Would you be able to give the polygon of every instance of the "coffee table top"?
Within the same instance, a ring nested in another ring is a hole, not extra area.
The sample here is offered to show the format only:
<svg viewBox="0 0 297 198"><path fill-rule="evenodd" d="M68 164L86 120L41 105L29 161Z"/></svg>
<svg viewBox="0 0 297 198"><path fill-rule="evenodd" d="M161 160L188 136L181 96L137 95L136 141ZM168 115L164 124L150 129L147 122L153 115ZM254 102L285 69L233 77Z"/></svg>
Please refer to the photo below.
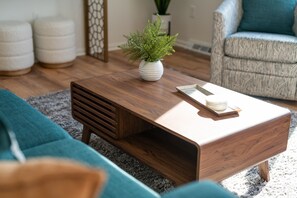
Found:
<svg viewBox="0 0 297 198"><path fill-rule="evenodd" d="M142 81L139 76L138 69L132 70L76 81L76 84L83 86L93 93L97 94L143 119L161 128L166 131L194 144L202 146L223 138L269 121L282 116L286 116L290 113L287 109L232 91L210 83L205 82L169 69L165 69L163 77L159 81L153 82ZM232 115L219 117L200 105L194 102L176 90L176 86L188 85L197 84L215 94L221 94L225 96L229 102L241 109L238 115Z"/></svg>

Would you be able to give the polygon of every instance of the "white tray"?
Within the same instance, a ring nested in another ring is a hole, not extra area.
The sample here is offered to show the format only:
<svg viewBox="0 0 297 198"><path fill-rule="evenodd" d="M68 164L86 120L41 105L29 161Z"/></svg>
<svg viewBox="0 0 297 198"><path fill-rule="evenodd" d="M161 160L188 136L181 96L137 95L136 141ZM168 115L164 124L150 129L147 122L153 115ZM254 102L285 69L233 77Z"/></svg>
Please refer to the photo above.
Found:
<svg viewBox="0 0 297 198"><path fill-rule="evenodd" d="M233 114L238 114L239 111L241 111L241 109L230 104L228 104L228 107L223 111L219 111L212 109L207 106L206 105L206 96L214 94L196 84L192 84L194 85L179 86L175 88L181 93L203 106L205 108L219 116L223 116Z"/></svg>

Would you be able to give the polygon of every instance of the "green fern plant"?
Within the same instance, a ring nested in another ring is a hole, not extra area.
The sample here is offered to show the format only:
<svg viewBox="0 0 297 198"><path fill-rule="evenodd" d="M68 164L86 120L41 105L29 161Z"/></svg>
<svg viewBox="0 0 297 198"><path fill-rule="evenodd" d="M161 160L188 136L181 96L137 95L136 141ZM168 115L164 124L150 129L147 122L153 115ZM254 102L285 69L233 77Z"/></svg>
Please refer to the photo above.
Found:
<svg viewBox="0 0 297 198"><path fill-rule="evenodd" d="M164 15L168 14L166 12L169 6L170 2L170 0L154 0L156 7L158 11L158 14L160 15Z"/></svg>
<svg viewBox="0 0 297 198"><path fill-rule="evenodd" d="M128 41L124 44L119 46L123 51L128 58L133 61L139 60L143 60L149 62L154 62L160 60L164 57L168 55L172 55L175 51L173 47L176 41L178 34L172 36L168 35L161 31L161 20L159 16L156 21L152 22L148 21L148 23L142 32L138 32L132 33L128 36L124 36Z"/></svg>

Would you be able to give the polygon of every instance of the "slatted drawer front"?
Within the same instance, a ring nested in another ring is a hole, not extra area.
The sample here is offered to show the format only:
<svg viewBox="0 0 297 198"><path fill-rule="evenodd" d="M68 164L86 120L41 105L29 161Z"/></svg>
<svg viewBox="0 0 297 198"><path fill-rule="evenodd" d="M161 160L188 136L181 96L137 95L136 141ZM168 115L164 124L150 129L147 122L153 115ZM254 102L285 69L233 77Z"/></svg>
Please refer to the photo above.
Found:
<svg viewBox="0 0 297 198"><path fill-rule="evenodd" d="M116 108L108 101L80 87L75 84L72 84L71 88L72 96L71 94L72 100L72 114L75 119L94 130L105 133L110 136L117 138L118 126L117 116L118 112Z"/></svg>

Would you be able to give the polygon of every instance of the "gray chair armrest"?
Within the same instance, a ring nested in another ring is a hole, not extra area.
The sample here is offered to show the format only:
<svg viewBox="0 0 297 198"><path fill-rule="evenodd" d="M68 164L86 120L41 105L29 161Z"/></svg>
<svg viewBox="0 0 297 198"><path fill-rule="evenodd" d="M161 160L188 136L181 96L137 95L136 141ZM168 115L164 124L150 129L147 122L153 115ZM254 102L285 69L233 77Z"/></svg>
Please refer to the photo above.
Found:
<svg viewBox="0 0 297 198"><path fill-rule="evenodd" d="M224 0L220 6L214 11L213 16L213 34L212 38L211 61L211 82L216 84L221 85L222 81L222 68L223 62L222 64L224 53L224 42L226 37L235 32L236 32L242 17L242 0Z"/></svg>

